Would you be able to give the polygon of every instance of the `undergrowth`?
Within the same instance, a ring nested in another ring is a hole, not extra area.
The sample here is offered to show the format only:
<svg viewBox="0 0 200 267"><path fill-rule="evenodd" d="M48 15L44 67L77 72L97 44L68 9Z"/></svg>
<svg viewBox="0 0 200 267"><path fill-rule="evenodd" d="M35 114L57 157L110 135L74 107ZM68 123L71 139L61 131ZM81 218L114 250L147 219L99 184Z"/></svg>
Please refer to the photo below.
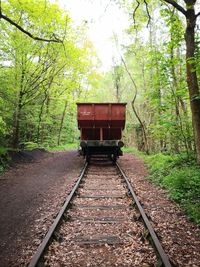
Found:
<svg viewBox="0 0 200 267"><path fill-rule="evenodd" d="M138 156L143 157L144 153L137 150L136 148L132 147L123 147L122 149L124 153L130 153L136 155L134 156Z"/></svg>
<svg viewBox="0 0 200 267"><path fill-rule="evenodd" d="M157 154L152 156L145 156L145 161L148 166L150 170L150 179L155 183L167 189L169 193L170 198L177 202L184 208L190 219L194 221L200 225L200 167L196 165L194 156L190 155L190 156L184 154L176 155L169 155Z"/></svg>
<svg viewBox="0 0 200 267"><path fill-rule="evenodd" d="M197 165L193 154L188 155L183 153L176 155L167 155L159 153L154 155L147 156L143 154L142 157L144 160L150 171L149 179L154 183L160 186L165 188L169 193L170 198L180 204L183 208L190 219L200 225L200 166Z"/></svg>
<svg viewBox="0 0 200 267"><path fill-rule="evenodd" d="M9 158L8 153L8 149L3 147L0 147L0 173L3 172L8 165Z"/></svg>
<svg viewBox="0 0 200 267"><path fill-rule="evenodd" d="M69 143L61 145L57 145L49 146L48 145L40 146L36 143L32 142L25 142L27 143L23 143L23 147L22 148L27 150L40 149L45 149L49 151L60 151L72 149L76 149L78 147L77 143Z"/></svg>
<svg viewBox="0 0 200 267"><path fill-rule="evenodd" d="M50 151L58 151L67 150L74 149L78 149L78 147L77 143L69 143L67 144L53 147L49 147L47 148L49 152Z"/></svg>

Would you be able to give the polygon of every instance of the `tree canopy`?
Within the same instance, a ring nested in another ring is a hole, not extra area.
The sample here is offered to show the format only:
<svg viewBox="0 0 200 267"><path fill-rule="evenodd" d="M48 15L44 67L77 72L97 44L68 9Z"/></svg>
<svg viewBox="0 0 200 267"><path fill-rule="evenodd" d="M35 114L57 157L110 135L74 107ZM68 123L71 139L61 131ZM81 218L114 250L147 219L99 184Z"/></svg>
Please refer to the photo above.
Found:
<svg viewBox="0 0 200 267"><path fill-rule="evenodd" d="M67 140L72 142L76 136L71 133L76 130L75 117L75 103L79 98L83 90L87 88L91 77L95 71L92 65L95 54L90 43L85 40L83 28L75 29L67 12L63 11L58 5L45 1L37 1L33 0L23 1L18 1L10 0L1 4L1 37L0 78L1 82L0 95L0 99L1 145L7 145L15 148L19 147L25 143L30 142L52 146L56 144Z"/></svg>

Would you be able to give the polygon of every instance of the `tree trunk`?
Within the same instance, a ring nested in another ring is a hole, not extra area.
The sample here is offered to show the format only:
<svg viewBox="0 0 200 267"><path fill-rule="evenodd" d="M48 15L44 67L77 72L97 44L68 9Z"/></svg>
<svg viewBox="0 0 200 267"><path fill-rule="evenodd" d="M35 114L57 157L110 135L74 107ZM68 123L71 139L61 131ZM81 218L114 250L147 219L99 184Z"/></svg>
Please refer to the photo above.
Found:
<svg viewBox="0 0 200 267"><path fill-rule="evenodd" d="M147 137L145 126L141 119L140 118L137 112L134 104L135 100L134 98L131 103L132 107L132 109L140 125L142 132L142 144L139 145L140 149L139 147L139 150L144 151L145 151L148 156L149 154L149 149Z"/></svg>
<svg viewBox="0 0 200 267"><path fill-rule="evenodd" d="M43 112L46 100L48 96L47 92L45 91L44 99L43 99L40 109L38 121L37 134L37 144L39 144L40 138L40 131L42 119Z"/></svg>
<svg viewBox="0 0 200 267"><path fill-rule="evenodd" d="M68 104L66 100L64 107L61 120L60 125L58 136L58 140L57 144L60 145L61 134L63 126L64 119L67 107L67 103Z"/></svg>
<svg viewBox="0 0 200 267"><path fill-rule="evenodd" d="M187 140L187 144L189 151L193 151L194 143L192 140L192 132L190 127L189 118L189 117L186 105L183 100L184 99L179 98L179 103L180 101L181 108L183 112L185 121L185 125Z"/></svg>
<svg viewBox="0 0 200 267"><path fill-rule="evenodd" d="M20 123L21 115L22 103L22 99L23 95L21 91L20 92L18 101L14 115L14 120L13 127L14 125L13 131L12 144L13 148L18 148L19 144L20 136Z"/></svg>
<svg viewBox="0 0 200 267"><path fill-rule="evenodd" d="M190 103L192 114L192 119L194 134L196 150L197 159L197 163L200 164L200 99L198 83L194 55L195 57L195 32L196 18L194 9L194 5L190 4L190 1L188 1L188 9L186 13L186 19L187 25L185 34L186 48L186 62L187 78L188 90L189 88Z"/></svg>

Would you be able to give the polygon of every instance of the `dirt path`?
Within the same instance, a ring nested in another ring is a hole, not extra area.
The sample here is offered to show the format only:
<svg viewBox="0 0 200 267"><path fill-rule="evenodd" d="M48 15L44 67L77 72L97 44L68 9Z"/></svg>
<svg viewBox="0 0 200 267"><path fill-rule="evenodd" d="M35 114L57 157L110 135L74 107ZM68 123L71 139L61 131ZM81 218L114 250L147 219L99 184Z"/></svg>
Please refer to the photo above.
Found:
<svg viewBox="0 0 200 267"><path fill-rule="evenodd" d="M78 156L76 151L64 151L66 152L45 153L41 156L37 156L33 162L17 164L5 173L0 176L0 209L1 213L0 220L0 267L13 267L26 266L32 256L37 248L69 192L83 165L83 159ZM155 228L166 250L169 254L176 266L185 267L200 267L200 232L198 227L188 221L177 205L168 199L165 191L152 185L144 177L148 174L142 161L131 155L125 154L119 161L128 176Z"/></svg>
<svg viewBox="0 0 200 267"><path fill-rule="evenodd" d="M55 211L63 202L67 192L70 191L73 181L78 175L83 164L83 160L78 156L76 151L64 151L66 152L46 153L35 158L34 162L16 164L9 170L0 176L0 209L1 213L0 220L0 235L1 239L0 244L0 266L3 267L24 265L23 251L35 244L35 247L39 241L37 238L42 238L45 233L46 228L51 222L52 216L55 215ZM42 226L42 230L39 228Z"/></svg>

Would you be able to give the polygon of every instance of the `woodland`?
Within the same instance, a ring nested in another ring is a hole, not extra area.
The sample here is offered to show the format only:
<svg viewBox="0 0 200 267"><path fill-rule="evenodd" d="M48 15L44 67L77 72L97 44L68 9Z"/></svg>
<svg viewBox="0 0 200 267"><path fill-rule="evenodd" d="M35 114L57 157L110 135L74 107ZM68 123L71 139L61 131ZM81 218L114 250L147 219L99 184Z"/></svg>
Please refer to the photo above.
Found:
<svg viewBox="0 0 200 267"><path fill-rule="evenodd" d="M125 144L125 151L142 155L150 169L152 180L168 189L172 198L182 204L191 218L200 223L200 97L199 91L200 81L200 2L196 0L111 0L126 12L130 19L130 25L126 32L129 42L121 47L117 35L113 35L113 41L119 49L118 59L113 58L113 67L104 73L99 70L100 63L93 45L87 36L87 28L85 22L78 26L74 25L69 13L57 4L47 0L6 0L0 2L0 26L1 30L0 55L0 149L2 170L6 164L6 156L9 151L42 147L48 149L69 145L77 147L79 134L76 122L76 102L127 102L127 119L123 137Z"/></svg>

